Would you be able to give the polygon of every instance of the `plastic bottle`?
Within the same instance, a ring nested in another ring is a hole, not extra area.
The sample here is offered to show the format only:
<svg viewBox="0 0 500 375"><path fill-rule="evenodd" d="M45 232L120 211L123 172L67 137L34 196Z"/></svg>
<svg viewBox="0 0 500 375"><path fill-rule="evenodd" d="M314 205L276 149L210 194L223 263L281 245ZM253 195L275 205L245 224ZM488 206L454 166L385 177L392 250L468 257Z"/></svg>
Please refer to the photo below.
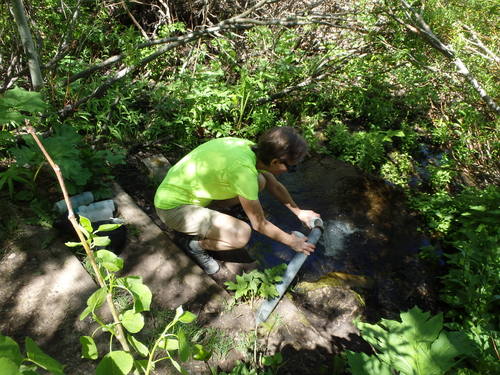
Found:
<svg viewBox="0 0 500 375"><path fill-rule="evenodd" d="M76 213L87 218L92 222L102 221L111 219L113 217L113 213L115 209L114 203L111 199L109 200L99 201L86 206L81 206L77 208Z"/></svg>
<svg viewBox="0 0 500 375"><path fill-rule="evenodd" d="M91 203L94 199L92 192L87 191L72 197L70 197L70 200L73 208L74 208ZM58 213L62 214L68 211L68 209L65 201L64 200L60 200L54 204L54 208Z"/></svg>

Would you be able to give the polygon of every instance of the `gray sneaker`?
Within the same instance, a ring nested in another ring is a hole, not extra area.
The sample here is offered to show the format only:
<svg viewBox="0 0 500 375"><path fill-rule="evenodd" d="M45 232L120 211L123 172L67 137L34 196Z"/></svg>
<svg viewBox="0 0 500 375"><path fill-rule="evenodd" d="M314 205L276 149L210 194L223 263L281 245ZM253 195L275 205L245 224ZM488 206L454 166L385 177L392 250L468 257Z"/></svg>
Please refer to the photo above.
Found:
<svg viewBox="0 0 500 375"><path fill-rule="evenodd" d="M192 249L194 247L190 245L193 240L188 243L186 247L186 251L192 256L208 275L214 274L218 272L220 268L219 264L204 250Z"/></svg>

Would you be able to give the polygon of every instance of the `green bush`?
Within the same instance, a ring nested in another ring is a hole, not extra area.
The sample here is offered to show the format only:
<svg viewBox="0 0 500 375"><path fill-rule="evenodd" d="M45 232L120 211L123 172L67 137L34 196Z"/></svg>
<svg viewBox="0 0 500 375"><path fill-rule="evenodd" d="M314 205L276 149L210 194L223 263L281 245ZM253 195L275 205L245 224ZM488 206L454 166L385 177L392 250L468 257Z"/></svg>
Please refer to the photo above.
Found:
<svg viewBox="0 0 500 375"><path fill-rule="evenodd" d="M58 164L65 179L69 193L74 194L83 191L86 186L95 188L97 196L101 195L99 191L106 188L106 184L110 181L109 166L115 164L123 162L123 154L109 150L92 150L85 145L81 136L76 133L70 126L56 128L53 135L41 140L56 164ZM17 172L22 177L21 171L25 174L31 173L32 181L19 180L27 185L32 184L38 172L46 163L43 154L39 152L37 144L31 136L25 136L26 145L13 147L9 151L17 162L8 169Z"/></svg>

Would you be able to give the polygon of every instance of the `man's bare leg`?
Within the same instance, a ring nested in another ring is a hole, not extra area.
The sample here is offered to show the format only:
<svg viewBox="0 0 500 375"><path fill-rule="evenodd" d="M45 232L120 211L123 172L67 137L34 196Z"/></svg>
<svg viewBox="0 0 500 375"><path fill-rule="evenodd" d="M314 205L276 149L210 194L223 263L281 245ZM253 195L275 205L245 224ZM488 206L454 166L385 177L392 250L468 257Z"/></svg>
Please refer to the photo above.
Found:
<svg viewBox="0 0 500 375"><path fill-rule="evenodd" d="M224 214L220 214L215 216L210 228L206 234L204 239L198 240L203 249L214 250L230 250L242 248L248 243L251 233L251 226L241 220L237 219L232 216Z"/></svg>

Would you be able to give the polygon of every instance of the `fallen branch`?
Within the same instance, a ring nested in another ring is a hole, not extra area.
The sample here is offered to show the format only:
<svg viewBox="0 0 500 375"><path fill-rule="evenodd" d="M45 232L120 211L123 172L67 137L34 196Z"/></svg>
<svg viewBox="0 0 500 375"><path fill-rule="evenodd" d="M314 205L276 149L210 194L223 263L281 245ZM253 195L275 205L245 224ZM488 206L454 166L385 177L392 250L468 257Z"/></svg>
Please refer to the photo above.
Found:
<svg viewBox="0 0 500 375"><path fill-rule="evenodd" d="M483 43L472 29L466 25L462 25L463 28L467 31L468 31L471 36L473 40L472 41L467 39L466 40L467 42L476 46L480 48L485 54L486 55L479 53L477 50L476 52L485 58L496 63L500 63L500 58Z"/></svg>
<svg viewBox="0 0 500 375"><path fill-rule="evenodd" d="M481 85L471 73L465 64L457 55L453 48L444 44L432 30L419 13L405 0L401 0L408 18L413 24L405 24L409 30L413 31L424 38L430 45L441 53L450 60L457 68L458 73L465 77L486 103L490 109L500 114L500 106L489 96Z"/></svg>
<svg viewBox="0 0 500 375"><path fill-rule="evenodd" d="M93 73L97 71L105 68L115 64L121 61L122 61L123 57L122 55L114 55L105 60L82 71L71 76L67 79L66 84L69 84L79 79L88 77L89 76Z"/></svg>
<svg viewBox="0 0 500 375"><path fill-rule="evenodd" d="M64 199L68 209L68 218L72 225L80 241L84 248L95 274L101 288L105 288L106 285L102 277L96 262L93 252L90 248L80 228L73 210L60 168L53 160L46 150L36 134L34 128L30 125L28 120L26 120L27 130L32 136L48 162L54 171L63 194ZM117 332L116 336L122 347L125 351L129 352L130 350L124 334L123 328L119 319L117 311L113 302L111 293L107 292L106 297L107 303L110 309L115 324L117 328Z"/></svg>

